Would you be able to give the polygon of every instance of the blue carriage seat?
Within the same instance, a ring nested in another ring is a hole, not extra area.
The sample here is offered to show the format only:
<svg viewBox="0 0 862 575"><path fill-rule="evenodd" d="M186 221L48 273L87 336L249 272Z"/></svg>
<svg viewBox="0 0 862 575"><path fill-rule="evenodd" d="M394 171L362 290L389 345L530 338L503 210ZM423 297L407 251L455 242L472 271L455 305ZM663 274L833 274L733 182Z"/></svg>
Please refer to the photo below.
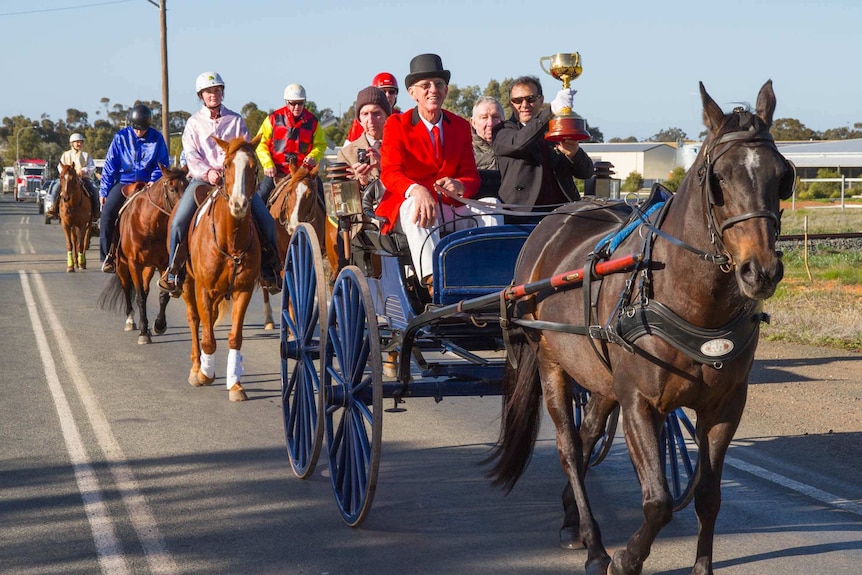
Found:
<svg viewBox="0 0 862 575"><path fill-rule="evenodd" d="M535 225L507 224L506 225L467 229L454 232L442 238L436 249L433 266L434 290L434 303L445 305L499 291L510 285L521 248Z"/></svg>

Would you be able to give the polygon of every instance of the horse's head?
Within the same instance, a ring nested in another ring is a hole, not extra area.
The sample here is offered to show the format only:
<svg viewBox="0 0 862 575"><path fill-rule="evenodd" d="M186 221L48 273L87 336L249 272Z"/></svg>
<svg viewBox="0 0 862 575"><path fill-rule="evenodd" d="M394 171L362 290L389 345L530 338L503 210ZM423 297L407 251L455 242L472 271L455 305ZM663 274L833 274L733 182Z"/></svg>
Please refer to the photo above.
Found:
<svg viewBox="0 0 862 575"><path fill-rule="evenodd" d="M224 189L228 199L228 203L231 215L237 219L242 219L248 211L252 194L256 192L257 172L258 162L255 149L260 140L260 135L250 142L241 137L235 138L228 142L212 136L225 153L224 168Z"/></svg>
<svg viewBox="0 0 862 575"><path fill-rule="evenodd" d="M755 113L739 106L726 115L700 84L704 122L709 132L699 155L695 171L701 190L709 234L717 249L728 258L727 266L734 269L738 285L743 295L752 299L765 299L772 295L783 276L783 265L774 245L780 231L781 212L778 202L792 195L795 178L793 166L779 152L770 133L776 102L771 80L765 83L758 94Z"/></svg>
<svg viewBox="0 0 862 575"><path fill-rule="evenodd" d="M319 164L310 169L305 165L297 166L295 160L290 161L290 179L285 190L287 194L285 211L289 214L287 225L287 231L291 236L300 222L312 222L315 211L319 209L317 195L317 184L316 180L319 169Z"/></svg>
<svg viewBox="0 0 862 575"><path fill-rule="evenodd" d="M67 165L60 163L60 170L59 179L61 187L60 195L63 201L70 202L76 193L81 193L81 184L74 165L75 164Z"/></svg>
<svg viewBox="0 0 862 575"><path fill-rule="evenodd" d="M161 182L164 187L164 195L168 206L174 206L180 199L185 189L188 185L188 167L186 166L179 168L172 168L159 164L162 175Z"/></svg>

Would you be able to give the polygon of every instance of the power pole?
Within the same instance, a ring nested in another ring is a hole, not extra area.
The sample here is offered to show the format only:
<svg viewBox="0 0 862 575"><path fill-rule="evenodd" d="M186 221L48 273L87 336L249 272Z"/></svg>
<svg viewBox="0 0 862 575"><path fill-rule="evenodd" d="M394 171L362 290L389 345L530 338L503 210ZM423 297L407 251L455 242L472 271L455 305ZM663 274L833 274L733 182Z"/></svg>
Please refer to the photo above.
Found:
<svg viewBox="0 0 862 575"><path fill-rule="evenodd" d="M168 87L168 67L167 44L166 5L166 0L160 0L160 6L161 50L162 78L162 133L170 149L170 136L168 116L169 112Z"/></svg>

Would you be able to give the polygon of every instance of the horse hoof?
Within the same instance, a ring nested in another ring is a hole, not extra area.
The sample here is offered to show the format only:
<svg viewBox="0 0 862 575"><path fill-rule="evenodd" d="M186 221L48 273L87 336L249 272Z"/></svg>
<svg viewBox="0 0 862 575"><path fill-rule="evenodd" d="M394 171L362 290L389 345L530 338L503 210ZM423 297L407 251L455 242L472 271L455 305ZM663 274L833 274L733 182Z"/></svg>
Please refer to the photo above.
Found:
<svg viewBox="0 0 862 575"><path fill-rule="evenodd" d="M190 382L193 386L198 387L211 385L215 380L215 376L210 377L205 375L203 372L197 372L197 374L193 373L190 377Z"/></svg>
<svg viewBox="0 0 862 575"><path fill-rule="evenodd" d="M562 527L559 532L560 542L560 546L564 549L575 550L584 548L579 536L579 533L577 529L573 527Z"/></svg>
<svg viewBox="0 0 862 575"><path fill-rule="evenodd" d="M154 324L154 330L155 334L160 335L164 334L166 330L166 322L162 323L158 322L157 320Z"/></svg>
<svg viewBox="0 0 862 575"><path fill-rule="evenodd" d="M148 334L144 335L139 335L137 342L140 345L146 344L150 344L152 343L151 336Z"/></svg>
<svg viewBox="0 0 862 575"><path fill-rule="evenodd" d="M229 400L232 402L236 402L245 401L249 399L245 392L244 389L240 383L236 383L229 389Z"/></svg>
<svg viewBox="0 0 862 575"><path fill-rule="evenodd" d="M66 273L74 273L75 271L74 267L68 267L66 271L68 272Z"/></svg>
<svg viewBox="0 0 862 575"><path fill-rule="evenodd" d="M273 330L274 328L274 322L269 321L265 323L263 329L268 331L269 330Z"/></svg>
<svg viewBox="0 0 862 575"><path fill-rule="evenodd" d="M137 325L133 322L127 322L124 327L124 331L133 331L137 330Z"/></svg>

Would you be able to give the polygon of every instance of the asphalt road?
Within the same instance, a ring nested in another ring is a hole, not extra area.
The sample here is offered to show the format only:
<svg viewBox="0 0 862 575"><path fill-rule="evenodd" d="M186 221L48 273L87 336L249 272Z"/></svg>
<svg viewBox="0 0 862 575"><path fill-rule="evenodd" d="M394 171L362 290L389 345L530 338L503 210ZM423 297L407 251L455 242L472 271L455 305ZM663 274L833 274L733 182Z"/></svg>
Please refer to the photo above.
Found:
<svg viewBox="0 0 862 575"><path fill-rule="evenodd" d="M551 431L544 429L530 468L509 496L489 486L480 463L497 432L500 398L410 399L404 413L385 413L383 455L373 510L359 529L344 527L335 506L324 463L308 481L293 477L286 456L281 418L278 334L264 331L259 293L247 317L244 379L251 401L230 404L224 384L227 327L220 328L216 384L196 389L187 384L190 344L183 303L175 299L168 307L168 331L146 346L137 344L137 332L123 332L123 315L99 309L96 302L108 276L98 271L96 243L88 253L91 270L66 274L63 236L57 223L46 226L33 204L19 204L0 196L0 350L3 396L0 407L0 573L5 574L377 574L583 574L584 551L564 551L557 546L562 480ZM862 430L859 425L862 357L825 351L767 345L757 361L747 416L728 457L715 553L716 572L725 575L854 574L862 563ZM588 478L588 488L609 551L622 547L641 521L639 489L621 439ZM690 505L661 532L643 573L687 574L694 559L697 520ZM792 401L798 389L826 392L805 403ZM822 396L828 405L810 406Z"/></svg>

